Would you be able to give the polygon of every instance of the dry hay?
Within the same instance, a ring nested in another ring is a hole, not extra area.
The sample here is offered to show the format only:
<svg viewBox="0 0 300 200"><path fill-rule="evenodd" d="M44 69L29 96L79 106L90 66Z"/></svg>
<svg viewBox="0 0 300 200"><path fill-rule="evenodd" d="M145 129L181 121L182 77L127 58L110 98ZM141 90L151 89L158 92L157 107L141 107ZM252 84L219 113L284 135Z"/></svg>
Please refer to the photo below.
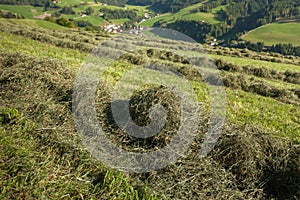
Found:
<svg viewBox="0 0 300 200"><path fill-rule="evenodd" d="M279 80L286 82L295 84L299 84L300 82L300 73L289 70L283 72L273 69L269 69L265 67L258 67L246 65L247 66L238 66L220 59L216 59L215 62L219 70L230 72L237 72L255 76L258 77L270 79Z"/></svg>
<svg viewBox="0 0 300 200"><path fill-rule="evenodd" d="M143 65L143 67L161 71L165 70L166 71L171 71L176 74L181 76L182 75L189 80L198 81L203 81L202 76L198 69L193 66L189 64L190 61L183 57L175 53L163 50L153 49L148 49L146 50L140 50L122 55L119 59L130 63L136 65Z"/></svg>
<svg viewBox="0 0 300 200"><path fill-rule="evenodd" d="M239 191L234 179L233 175L227 172L215 161L209 158L204 159L194 158L187 158L179 161L176 164L165 169L151 174L147 174L146 181L148 186L153 193L158 194L164 199L227 199L245 199L243 192Z"/></svg>
<svg viewBox="0 0 300 200"><path fill-rule="evenodd" d="M214 61L219 70L221 70L221 74L223 78L223 82L225 86L235 89L240 89L246 92L252 92L266 97L270 97L282 102L299 105L299 96L297 92L291 89L278 88L263 80L255 77L261 77L271 79L279 80L291 83L298 84L299 78L299 73L290 72L288 71L284 73L268 69L249 66L238 66L231 63L227 63L220 59ZM140 65L144 64L145 67L151 68L157 70L154 66L158 66L159 69L167 68L178 74L182 75L189 80L202 82L204 81L202 76L196 68L183 61L185 59L171 52L149 49L146 52L141 50L137 52L133 52L123 55L120 59L136 65ZM213 79L212 83L216 83L218 80ZM245 76L243 73L251 75L251 77ZM231 72L238 73L238 75L226 72ZM208 78L205 81L210 82Z"/></svg>
<svg viewBox="0 0 300 200"><path fill-rule="evenodd" d="M198 152L204 135L199 136L194 147L195 151L171 166L163 170L147 174L132 176L135 180L147 184L152 191L167 199L300 199L300 146L282 138L274 138L263 131L249 126L241 127L230 125L224 132L214 150L209 157L202 159L198 158ZM38 59L18 54L0 53L0 104L3 106L16 108L22 111L42 127L51 126L59 127L55 129L47 129L41 131L38 135L41 139L41 146L52 145L56 150L57 155L65 154L74 165L74 170L81 162L72 160L73 152L70 143L62 140L63 134L65 139L70 136L68 132L75 133L70 114L71 89L75 72L50 59ZM101 85L102 91L99 92L97 101L99 117L113 141L120 144L122 148L140 152L145 152L165 146L174 133L178 126L180 113L179 104L173 94L166 87L152 86L136 92L130 100L130 111L134 121L143 127L149 123L149 108L155 103L160 103L167 109L169 118L162 133L151 138L145 139L138 139L130 137L117 128L112 117L110 107L110 98L106 89Z"/></svg>
<svg viewBox="0 0 300 200"><path fill-rule="evenodd" d="M300 158L299 156L300 146L293 143L287 139L281 138L275 138L260 130L252 127L246 126L242 129L233 126L228 130L226 134L222 136L212 154L213 158L220 163L223 167L234 175L235 179L239 186L240 190L249 191L256 189L261 189L264 191L264 195L269 198L288 199L295 197L300 197Z"/></svg>
<svg viewBox="0 0 300 200"><path fill-rule="evenodd" d="M258 94L266 97L270 97L282 102L287 103L296 104L294 105L299 105L299 97L296 92L298 92L292 89L288 89L278 88L270 84L263 80L256 79L255 77L249 77L242 75L244 74L236 75L232 74L223 72L222 75L224 77L223 81L225 86L228 87L235 89L240 89L246 92L250 92Z"/></svg>
<svg viewBox="0 0 300 200"><path fill-rule="evenodd" d="M237 126L228 124L220 138L214 150L208 157L201 159L198 153L203 138L201 135L196 141L194 151L186 157L179 160L173 165L165 169L154 172L141 175L137 175L141 181L146 182L153 193L159 194L165 199L300 199L300 145L283 138L274 138L267 133L258 129L248 126Z"/></svg>
<svg viewBox="0 0 300 200"><path fill-rule="evenodd" d="M73 70L63 66L60 62L50 59L40 59L15 53L2 53L0 55L0 92L1 100L0 98L1 105L18 109L35 121L40 122L46 126L53 124L60 124L65 122L64 117L66 113L71 113L69 107L71 100L72 82L75 76Z"/></svg>
<svg viewBox="0 0 300 200"><path fill-rule="evenodd" d="M100 92L97 99L96 99L100 122L102 123L104 128L106 132L110 133L108 137L123 148L132 151L143 152L152 151L155 149L164 147L165 145L169 143L172 137L176 132L180 124L180 115L181 110L180 105L175 96L167 87L163 86L149 86L135 92L131 97L129 101L129 112L132 119L138 126L144 127L148 125L151 120L151 116L149 112L152 107L159 104L163 106L167 114L166 123L163 128L158 135L144 139L136 138L129 135L121 130L116 123L113 116L111 108L111 102L107 101L109 98L106 99L106 102L102 102L105 98L103 98L105 92ZM106 87L101 86L102 89Z"/></svg>
<svg viewBox="0 0 300 200"><path fill-rule="evenodd" d="M148 49L146 50L140 50L133 52L131 52L120 57L119 59L128 61L129 62L133 64L140 65L145 63L145 58L154 59L158 59L166 61L170 61L174 63L189 64L189 61L185 58L172 52L164 50L152 49Z"/></svg>
<svg viewBox="0 0 300 200"><path fill-rule="evenodd" d="M73 70L63 65L59 61L46 58L37 58L17 53L6 53L0 52L0 106L6 108L11 108L19 110L25 117L34 122L35 126L35 131L30 134L40 142L41 148L52 146L55 151L60 155L67 153L72 145L77 145L79 140L75 132L71 112L71 105L72 85L75 74Z"/></svg>

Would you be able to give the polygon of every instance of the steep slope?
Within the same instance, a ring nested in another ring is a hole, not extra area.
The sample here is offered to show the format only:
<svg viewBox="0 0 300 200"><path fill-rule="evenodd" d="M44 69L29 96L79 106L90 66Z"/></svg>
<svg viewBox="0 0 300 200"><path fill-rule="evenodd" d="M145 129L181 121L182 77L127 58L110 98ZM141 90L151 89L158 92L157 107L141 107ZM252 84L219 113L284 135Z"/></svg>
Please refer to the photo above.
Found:
<svg viewBox="0 0 300 200"><path fill-rule="evenodd" d="M73 84L76 71L94 46L105 39L100 33L73 31L48 30L28 27L6 21L1 21L0 42L2 50L0 54L0 106L0 146L2 150L0 154L1 198L6 199L62 198L105 199L200 199L226 199L230 198L241 199L286 199L299 198L300 175L299 144L300 139L299 118L299 71L298 66L299 58L279 55L260 54L249 51L206 47L212 52L221 54L215 62L227 88L227 123L215 148L208 157L201 159L197 156L206 131L210 113L210 100L206 85L200 75L186 60L184 56L180 56L164 46L170 42L159 39L153 41L145 40L141 43L141 50L124 55L110 66L104 73L105 82L100 84L97 97L99 118L114 142L134 151L146 151L164 146L170 139L171 132L146 140L126 137L111 119L110 104L110 89L131 69L140 69L144 61L154 62L154 66L167 65L175 72L180 74L192 85L202 109L201 121L198 134L186 155L169 167L149 173L130 175L108 169L98 161L83 147L73 121L71 107ZM176 108L172 94L159 87L147 86L147 89L137 91L132 97L132 112L137 122L146 124L149 120L147 109L153 100L162 101L166 100L166 107L176 116ZM200 49L197 45L174 41L172 42L183 54L190 55ZM127 46L136 42L136 38L126 35L117 43L109 43L105 45ZM234 64L224 61L226 59L240 64ZM269 58L268 66L263 67Z"/></svg>

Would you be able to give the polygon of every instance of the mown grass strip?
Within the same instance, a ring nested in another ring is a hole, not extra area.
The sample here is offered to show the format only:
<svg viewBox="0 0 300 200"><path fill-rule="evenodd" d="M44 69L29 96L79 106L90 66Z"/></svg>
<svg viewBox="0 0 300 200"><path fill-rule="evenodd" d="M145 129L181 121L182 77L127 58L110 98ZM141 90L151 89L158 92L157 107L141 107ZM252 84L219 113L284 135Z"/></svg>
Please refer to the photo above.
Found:
<svg viewBox="0 0 300 200"><path fill-rule="evenodd" d="M62 48L29 39L11 34L5 33L0 31L0 38L1 36L0 43L1 49L6 51L9 52L20 52L38 57L48 57L59 60L75 69L79 68L81 64L84 60L87 55L87 54L80 52L77 50Z"/></svg>

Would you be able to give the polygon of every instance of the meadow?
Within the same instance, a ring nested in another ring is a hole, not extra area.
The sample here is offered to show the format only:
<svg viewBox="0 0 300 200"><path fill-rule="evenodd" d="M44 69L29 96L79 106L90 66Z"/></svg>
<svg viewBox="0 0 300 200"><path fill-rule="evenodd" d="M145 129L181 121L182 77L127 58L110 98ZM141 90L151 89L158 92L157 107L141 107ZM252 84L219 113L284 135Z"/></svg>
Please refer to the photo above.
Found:
<svg viewBox="0 0 300 200"><path fill-rule="evenodd" d="M165 23L171 23L175 21L176 20L198 20L198 21L202 20L207 22L211 24L216 24L221 22L217 20L218 16L217 12L222 8L225 8L225 6L215 8L211 13L198 12L196 13L190 13L190 9L191 10L200 6L201 6L202 3L198 3L198 4L193 5L186 8L182 9L176 13L168 13L164 14L154 17L151 19L141 23L141 25L146 26L153 26L156 22L161 21L163 21Z"/></svg>
<svg viewBox="0 0 300 200"><path fill-rule="evenodd" d="M20 19L16 20L12 19L8 19L7 21L14 24L14 23L22 25L31 26L29 27L34 27L38 28L38 27L47 29L60 30L68 30L68 28L64 27L54 23L42 20L34 19ZM0 21L4 20L5 19L0 19Z"/></svg>
<svg viewBox="0 0 300 200"><path fill-rule="evenodd" d="M37 198L60 199L206 199L289 199L300 197L300 177L299 144L300 140L299 73L299 65L279 63L247 58L242 52L240 57L228 56L223 49L216 49L225 55L209 55L214 61L225 85L226 95L226 121L218 142L212 152L205 158L199 158L199 151L208 127L211 112L210 105L211 101L206 84L195 68L185 58L197 54L200 47L196 44L165 40L158 38L151 40L129 36L114 37L114 42L103 43L102 49L111 47L110 52L118 48L125 49L139 43L141 48L136 52L129 52L116 60L104 71L103 82L99 83L96 95L98 118L110 137L120 146L142 152L161 147L168 141L177 124L176 114L178 107L172 95L161 86L153 85L135 92L132 98L130 111L137 122L145 125L149 120L145 111L153 102L148 100L166 101L165 106L170 110L169 120L174 123L168 124L163 134L145 140L126 137L110 118L111 90L124 74L133 69L140 69L149 62L156 73L164 74L162 70L154 68L160 64L168 64L173 74L179 74L192 86L202 110L197 135L188 152L179 152L185 155L173 164L163 169L141 174L130 174L111 169L93 157L82 144L80 136L74 125L72 109L72 94L76 74L88 55L101 42L109 37L101 32L89 32L70 30L57 30L41 28L31 21L27 24L6 20L0 20L1 25L0 36L0 83L0 142L1 154L0 171L1 199L33 199ZM275 57L291 63L297 62L298 58ZM174 51L170 52L169 45L174 45ZM249 55L258 53L247 51ZM261 53L262 58L267 56Z"/></svg>
<svg viewBox="0 0 300 200"><path fill-rule="evenodd" d="M39 7L27 6L9 5L5 5L1 4L0 7L1 10L8 11L14 13L16 13L20 15L25 17L26 18L33 18L31 17L35 16L39 15L43 13L43 8Z"/></svg>
<svg viewBox="0 0 300 200"><path fill-rule="evenodd" d="M265 44L266 45L271 46L274 44L284 43L285 44L290 43L296 46L300 46L300 38L299 34L300 30L300 23L272 23L260 27L256 29L251 31L243 36L242 38L245 40L253 42L264 42Z"/></svg>
<svg viewBox="0 0 300 200"><path fill-rule="evenodd" d="M144 16L144 13L149 12L145 6L128 6L125 8L108 5L106 6L102 5L102 3L96 3L93 1L88 0L82 1L70 1L66 0L68 1L63 1L57 4L61 7L66 6L75 6L72 8L76 13L73 15L62 14L62 18L63 17L76 20L88 21L95 26L102 26L107 21L103 19L104 18L97 16L101 13L98 11L102 8L106 8L114 10L117 9L121 9L125 10L126 9L135 10L139 15ZM27 24L34 22L32 17L40 15L46 12L52 15L60 9L50 9L47 11L40 7L28 6L20 5L0 5L0 10L12 12L12 13L16 13L21 16L25 17L29 21L22 21ZM43 28L55 28L59 29L59 26L52 25L46 22L45 23L40 20L35 22ZM82 17L88 7L93 7L94 13L89 16ZM119 19L111 20L111 22L118 24L122 24L130 20L126 18L124 19Z"/></svg>
<svg viewBox="0 0 300 200"><path fill-rule="evenodd" d="M292 70L298 72L300 72L298 65L281 63L271 62L260 60L253 59L247 58L242 58L235 56L219 55L215 55L211 54L210 57L213 58L218 59L222 59L237 65L244 66L249 65L261 67L265 67L267 68L276 70L284 72L284 71L288 70Z"/></svg>

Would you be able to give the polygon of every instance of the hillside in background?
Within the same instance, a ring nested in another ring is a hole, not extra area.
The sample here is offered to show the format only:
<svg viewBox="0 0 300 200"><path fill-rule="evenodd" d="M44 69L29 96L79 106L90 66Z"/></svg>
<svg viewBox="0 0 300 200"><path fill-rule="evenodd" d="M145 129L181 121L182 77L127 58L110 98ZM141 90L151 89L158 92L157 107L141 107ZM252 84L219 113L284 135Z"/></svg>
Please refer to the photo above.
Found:
<svg viewBox="0 0 300 200"><path fill-rule="evenodd" d="M290 22L288 23L273 23L262 26L249 32L242 37L245 40L253 42L253 43L262 41L267 45L271 46L275 44L282 43L286 44L291 43L296 46L300 46L299 34L300 30L300 23L294 22Z"/></svg>
<svg viewBox="0 0 300 200"><path fill-rule="evenodd" d="M298 34L292 34L297 32L297 26L292 26L298 22L300 7L298 0L262 0L252 1L244 0L240 1L228 0L215 0L207 1L195 0L183 1L179 0L175 1L168 0L164 1L152 0L134 1L136 0L117 0L111 1L101 0L93 1L89 0L81 1L58 1L60 2L46 0L42 1L27 0L19 1L14 1L0 0L0 10L4 12L8 11L12 13L17 13L18 17L24 17L28 19L44 19L50 22L71 28L79 28L89 30L103 30L113 33L121 32L125 30L147 26L152 26L173 29L183 33L191 37L198 42L214 45L219 45L240 48L246 48L257 51L271 51L284 54L300 56L300 48L297 42L293 42L299 40ZM282 46L270 48L270 46L280 44L278 43L287 44L291 43L292 46ZM289 28L278 29L275 23L280 23ZM270 27L268 28L260 28L258 27ZM272 25L266 25L272 22Z"/></svg>

